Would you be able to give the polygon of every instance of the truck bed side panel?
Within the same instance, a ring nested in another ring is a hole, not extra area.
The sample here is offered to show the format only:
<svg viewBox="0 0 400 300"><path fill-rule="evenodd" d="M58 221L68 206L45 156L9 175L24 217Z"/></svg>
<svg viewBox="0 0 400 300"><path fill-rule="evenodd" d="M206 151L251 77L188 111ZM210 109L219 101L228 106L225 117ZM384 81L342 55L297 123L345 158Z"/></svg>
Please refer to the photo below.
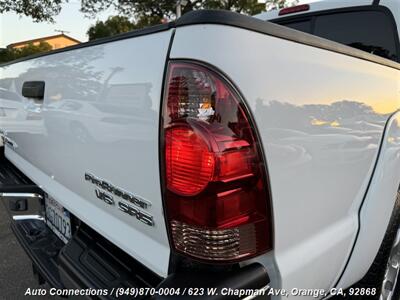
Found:
<svg viewBox="0 0 400 300"><path fill-rule="evenodd" d="M399 71L376 63L243 29L219 25L195 25L177 28L171 53L172 59L192 59L210 63L227 75L243 94L254 116L262 139L269 171L273 199L275 250L259 260L266 262L275 260L278 271L272 281L284 288L329 288L334 285L343 269L355 239L358 227L358 212L373 170L385 124L391 114L399 108L400 102L398 91Z"/></svg>
<svg viewBox="0 0 400 300"><path fill-rule="evenodd" d="M158 138L159 110L164 69L172 30L156 33L49 55L3 67L1 71L2 85L15 94L14 111L18 116L2 122L1 126L18 147L14 149L7 147L6 155L13 162L30 178L75 215L148 267L163 277L167 274L170 250L164 221L159 179ZM131 195L147 203L148 207L138 209L154 219L154 226L149 226L135 216L121 211L117 203L121 201L138 207L107 189L101 188L92 181L84 177L90 173L97 180L103 180L124 193ZM21 97L22 83L27 81L45 81L45 96L43 102ZM115 205L106 204L100 192L105 192L114 199ZM11 106L3 101L2 106Z"/></svg>

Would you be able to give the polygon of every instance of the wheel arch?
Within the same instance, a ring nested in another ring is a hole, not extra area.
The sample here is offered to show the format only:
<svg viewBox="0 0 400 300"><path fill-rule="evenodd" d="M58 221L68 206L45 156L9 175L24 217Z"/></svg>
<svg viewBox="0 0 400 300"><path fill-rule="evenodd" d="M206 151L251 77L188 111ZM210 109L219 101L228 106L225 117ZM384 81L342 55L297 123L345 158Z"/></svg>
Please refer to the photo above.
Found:
<svg viewBox="0 0 400 300"><path fill-rule="evenodd" d="M381 245L389 224L396 202L398 192L400 188L400 111L396 111L388 120L386 126L375 168L370 182L369 187L359 212L359 229L352 252L344 271L336 286L339 288L347 288L359 281L364 277L373 263Z"/></svg>

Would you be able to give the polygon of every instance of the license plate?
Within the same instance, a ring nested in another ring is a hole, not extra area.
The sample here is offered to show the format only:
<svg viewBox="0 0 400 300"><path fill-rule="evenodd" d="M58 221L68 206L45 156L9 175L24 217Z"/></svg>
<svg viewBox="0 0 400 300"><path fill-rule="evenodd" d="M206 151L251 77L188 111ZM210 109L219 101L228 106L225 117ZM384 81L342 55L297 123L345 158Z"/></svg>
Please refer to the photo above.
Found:
<svg viewBox="0 0 400 300"><path fill-rule="evenodd" d="M60 204L50 196L46 195L45 199L46 217L46 223L51 230L66 244L71 238L71 226L70 213Z"/></svg>

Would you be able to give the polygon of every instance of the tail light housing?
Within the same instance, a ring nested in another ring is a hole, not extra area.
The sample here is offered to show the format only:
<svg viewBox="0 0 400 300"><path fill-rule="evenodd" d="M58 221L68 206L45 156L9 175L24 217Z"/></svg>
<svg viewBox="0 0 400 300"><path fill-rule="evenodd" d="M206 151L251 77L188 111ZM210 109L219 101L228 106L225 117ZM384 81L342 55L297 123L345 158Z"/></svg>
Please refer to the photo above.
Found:
<svg viewBox="0 0 400 300"><path fill-rule="evenodd" d="M170 62L168 69L162 111L162 119L160 139L163 189L167 220L172 246L177 252L196 259L207 261L235 262L259 255L272 249L272 236L271 211L265 164L254 125L247 110L238 94L225 78L210 68L196 63L186 62Z"/></svg>
<svg viewBox="0 0 400 300"><path fill-rule="evenodd" d="M284 8L279 11L279 16L281 16L296 13L302 12L310 10L310 5L308 4L302 4L304 5L300 5Z"/></svg>

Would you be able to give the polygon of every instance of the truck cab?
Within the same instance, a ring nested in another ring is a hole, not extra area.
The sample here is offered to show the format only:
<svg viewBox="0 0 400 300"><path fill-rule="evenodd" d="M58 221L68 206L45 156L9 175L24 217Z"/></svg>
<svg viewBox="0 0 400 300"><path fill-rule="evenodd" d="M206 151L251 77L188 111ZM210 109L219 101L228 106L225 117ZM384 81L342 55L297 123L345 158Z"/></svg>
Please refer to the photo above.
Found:
<svg viewBox="0 0 400 300"><path fill-rule="evenodd" d="M274 10L254 16L262 20L268 21L323 38L330 40L380 56L384 58L399 62L400 58L398 54L399 27L395 25L400 23L400 3L395 0L385 0L377 1L367 0L345 1L330 1L328 0L286 8L279 10Z"/></svg>

